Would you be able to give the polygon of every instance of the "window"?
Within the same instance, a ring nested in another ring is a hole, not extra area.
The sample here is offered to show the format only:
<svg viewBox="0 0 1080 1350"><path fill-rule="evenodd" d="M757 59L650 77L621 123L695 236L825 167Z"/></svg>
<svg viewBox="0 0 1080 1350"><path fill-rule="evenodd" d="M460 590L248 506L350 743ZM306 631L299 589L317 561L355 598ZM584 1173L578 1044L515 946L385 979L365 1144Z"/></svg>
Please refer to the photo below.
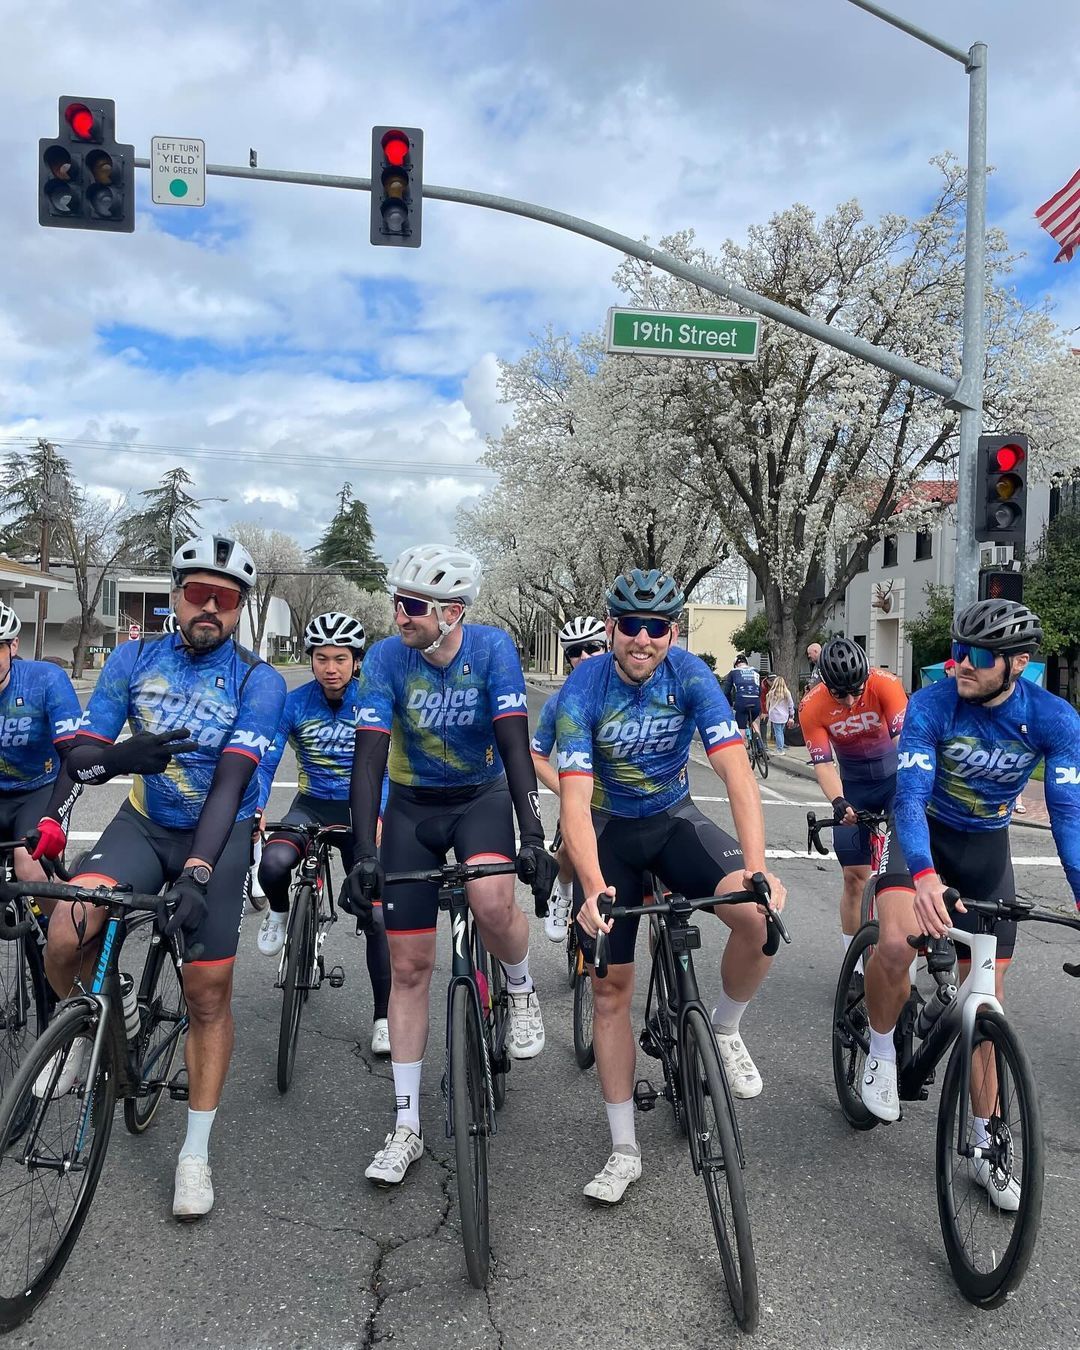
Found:
<svg viewBox="0 0 1080 1350"><path fill-rule="evenodd" d="M915 561L930 560L933 556L933 535L930 529L916 531L915 542Z"/></svg>
<svg viewBox="0 0 1080 1350"><path fill-rule="evenodd" d="M855 644L865 652L867 640L866 635L855 635L852 640Z"/></svg>
<svg viewBox="0 0 1080 1350"><path fill-rule="evenodd" d="M883 548L882 567L896 567L898 558L898 539L896 535L886 535L883 539Z"/></svg>
<svg viewBox="0 0 1080 1350"><path fill-rule="evenodd" d="M101 611L103 616L110 617L116 617L116 581L107 577L103 583L101 597Z"/></svg>

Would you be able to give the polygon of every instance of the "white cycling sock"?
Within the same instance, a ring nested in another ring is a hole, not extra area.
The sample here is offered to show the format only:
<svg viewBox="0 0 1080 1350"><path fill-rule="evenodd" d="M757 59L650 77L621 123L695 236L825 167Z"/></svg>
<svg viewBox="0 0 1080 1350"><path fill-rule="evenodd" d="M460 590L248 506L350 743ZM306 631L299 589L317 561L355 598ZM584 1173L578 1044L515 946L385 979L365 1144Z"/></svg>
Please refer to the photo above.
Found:
<svg viewBox="0 0 1080 1350"><path fill-rule="evenodd" d="M739 1002L732 999L722 989L712 1013L711 1021L715 1031L730 1035L738 1032L741 1018L744 1012L749 1005L749 1001Z"/></svg>
<svg viewBox="0 0 1080 1350"><path fill-rule="evenodd" d="M396 1117L395 1128L406 1126L412 1129L415 1133L420 1134L419 1091L422 1065L423 1061L404 1063L392 1061L392 1069L396 1101Z"/></svg>
<svg viewBox="0 0 1080 1350"><path fill-rule="evenodd" d="M846 933L842 933L843 950L845 955L853 940L853 936Z"/></svg>
<svg viewBox="0 0 1080 1350"><path fill-rule="evenodd" d="M535 987L529 971L529 954L527 950L524 958L518 963L501 962L506 976L508 991L512 994L520 994L531 993Z"/></svg>
<svg viewBox="0 0 1080 1350"><path fill-rule="evenodd" d="M207 1111L194 1110L189 1108L187 1114L187 1131L179 1153L180 1157L195 1157L208 1162L208 1145L211 1128L215 1118L217 1108Z"/></svg>
<svg viewBox="0 0 1080 1350"><path fill-rule="evenodd" d="M871 1025L870 1030L870 1058L896 1063L896 1050L893 1038L895 1027L884 1033L879 1033Z"/></svg>
<svg viewBox="0 0 1080 1350"><path fill-rule="evenodd" d="M989 1132L988 1128L989 1122L988 1118L974 1116L972 1122L973 1126L972 1133L973 1137L972 1141L973 1145L985 1148L989 1143Z"/></svg>
<svg viewBox="0 0 1080 1350"><path fill-rule="evenodd" d="M558 890L564 902L568 902L572 900L573 885L572 880L564 882L560 879L558 882Z"/></svg>
<svg viewBox="0 0 1080 1350"><path fill-rule="evenodd" d="M635 1106L632 1098L624 1102L616 1103L604 1102L612 1139L612 1152L637 1153L635 1119Z"/></svg>

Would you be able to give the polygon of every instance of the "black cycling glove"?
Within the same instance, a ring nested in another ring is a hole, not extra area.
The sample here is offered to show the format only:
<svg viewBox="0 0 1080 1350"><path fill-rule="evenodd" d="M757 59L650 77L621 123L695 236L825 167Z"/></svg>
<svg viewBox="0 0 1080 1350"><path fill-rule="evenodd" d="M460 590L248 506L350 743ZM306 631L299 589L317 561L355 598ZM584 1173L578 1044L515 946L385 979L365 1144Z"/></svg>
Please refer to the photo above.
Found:
<svg viewBox="0 0 1080 1350"><path fill-rule="evenodd" d="M372 902L382 896L385 873L381 863L373 856L359 859L348 875L340 897L342 908L357 919L360 927L366 932L370 932L374 921Z"/></svg>
<svg viewBox="0 0 1080 1350"><path fill-rule="evenodd" d="M171 936L181 929L188 937L197 932L202 923L207 911L206 887L200 883L188 872L182 872L171 888L161 897L156 916L157 927L166 936Z"/></svg>
<svg viewBox="0 0 1080 1350"><path fill-rule="evenodd" d="M526 840L521 843L516 860L517 875L522 882L531 886L534 898L534 906L537 917L545 917L552 892L558 875L558 865L556 860L545 848L542 839L539 843Z"/></svg>
<svg viewBox="0 0 1080 1350"><path fill-rule="evenodd" d="M841 822L849 809L853 810L855 809L849 801L841 795L833 799L832 804L834 815L834 821L838 823Z"/></svg>

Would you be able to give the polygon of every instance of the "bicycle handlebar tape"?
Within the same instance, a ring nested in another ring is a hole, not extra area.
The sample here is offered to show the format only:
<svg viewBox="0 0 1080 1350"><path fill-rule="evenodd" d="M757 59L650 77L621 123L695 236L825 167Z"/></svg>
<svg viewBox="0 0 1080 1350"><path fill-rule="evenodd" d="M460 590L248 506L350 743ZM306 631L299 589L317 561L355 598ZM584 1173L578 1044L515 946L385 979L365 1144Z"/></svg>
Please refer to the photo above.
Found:
<svg viewBox="0 0 1080 1350"><path fill-rule="evenodd" d="M1063 971L1073 977L1080 977L1080 963L1063 963Z"/></svg>
<svg viewBox="0 0 1080 1350"><path fill-rule="evenodd" d="M6 905L0 909L0 941L14 941L24 936L30 931L32 924L29 916L17 922L10 922L9 911Z"/></svg>

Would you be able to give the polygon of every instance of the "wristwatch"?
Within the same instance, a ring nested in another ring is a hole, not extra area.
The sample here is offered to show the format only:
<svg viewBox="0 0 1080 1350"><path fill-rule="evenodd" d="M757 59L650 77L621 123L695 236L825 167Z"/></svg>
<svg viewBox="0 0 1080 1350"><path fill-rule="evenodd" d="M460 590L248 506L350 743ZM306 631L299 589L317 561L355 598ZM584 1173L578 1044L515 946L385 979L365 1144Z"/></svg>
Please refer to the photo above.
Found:
<svg viewBox="0 0 1080 1350"><path fill-rule="evenodd" d="M210 882L212 875L212 869L208 866L204 864L199 864L194 866L185 868L183 874L189 876L199 885L205 888Z"/></svg>

